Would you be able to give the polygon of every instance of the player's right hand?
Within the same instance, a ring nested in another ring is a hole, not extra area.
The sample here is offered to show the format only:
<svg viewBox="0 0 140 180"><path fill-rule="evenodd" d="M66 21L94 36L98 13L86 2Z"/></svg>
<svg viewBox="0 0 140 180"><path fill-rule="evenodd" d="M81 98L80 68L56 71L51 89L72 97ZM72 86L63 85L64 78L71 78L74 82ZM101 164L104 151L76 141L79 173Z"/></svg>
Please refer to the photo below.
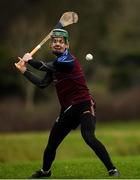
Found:
<svg viewBox="0 0 140 180"><path fill-rule="evenodd" d="M22 58L18 57L19 61L18 63L15 63L16 68L23 74L26 70L27 69L26 66L25 62Z"/></svg>

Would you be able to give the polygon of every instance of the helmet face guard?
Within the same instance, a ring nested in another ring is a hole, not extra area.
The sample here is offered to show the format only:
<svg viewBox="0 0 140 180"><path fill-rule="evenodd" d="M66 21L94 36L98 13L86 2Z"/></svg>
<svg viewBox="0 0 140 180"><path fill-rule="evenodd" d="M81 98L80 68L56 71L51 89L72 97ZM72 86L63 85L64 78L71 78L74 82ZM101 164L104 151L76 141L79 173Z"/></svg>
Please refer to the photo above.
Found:
<svg viewBox="0 0 140 180"><path fill-rule="evenodd" d="M63 29L53 29L53 30L51 34L51 38L59 37L63 37L65 41L65 43L68 43L69 42L68 38L69 40L69 35L67 31Z"/></svg>

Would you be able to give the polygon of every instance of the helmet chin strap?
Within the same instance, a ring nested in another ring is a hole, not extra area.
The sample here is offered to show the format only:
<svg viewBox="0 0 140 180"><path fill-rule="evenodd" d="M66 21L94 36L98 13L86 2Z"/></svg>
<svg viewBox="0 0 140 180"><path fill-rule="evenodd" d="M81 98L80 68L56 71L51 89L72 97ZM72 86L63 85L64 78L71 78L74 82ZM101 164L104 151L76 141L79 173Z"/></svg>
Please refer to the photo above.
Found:
<svg viewBox="0 0 140 180"><path fill-rule="evenodd" d="M57 57L61 56L65 51L67 48L64 50L64 52L58 52L54 50L53 49L53 54L57 56Z"/></svg>
<svg viewBox="0 0 140 180"><path fill-rule="evenodd" d="M62 55L64 53L59 52L54 50L53 53L54 55L58 56L58 57Z"/></svg>

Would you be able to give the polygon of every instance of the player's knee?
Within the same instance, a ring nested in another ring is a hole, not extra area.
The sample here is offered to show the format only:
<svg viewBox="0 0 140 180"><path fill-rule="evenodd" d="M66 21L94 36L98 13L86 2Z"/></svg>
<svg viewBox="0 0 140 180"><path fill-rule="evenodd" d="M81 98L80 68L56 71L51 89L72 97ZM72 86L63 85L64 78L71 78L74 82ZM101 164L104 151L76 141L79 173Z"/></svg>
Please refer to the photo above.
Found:
<svg viewBox="0 0 140 180"><path fill-rule="evenodd" d="M85 112L87 113L83 113L81 119L81 133L83 138L86 142L87 144L91 144L93 141L95 137L95 130L96 118L89 112Z"/></svg>
<svg viewBox="0 0 140 180"><path fill-rule="evenodd" d="M83 129L91 130L95 130L96 122L96 116L95 116L89 111L84 111L81 116L80 118L81 120L81 127L85 128Z"/></svg>

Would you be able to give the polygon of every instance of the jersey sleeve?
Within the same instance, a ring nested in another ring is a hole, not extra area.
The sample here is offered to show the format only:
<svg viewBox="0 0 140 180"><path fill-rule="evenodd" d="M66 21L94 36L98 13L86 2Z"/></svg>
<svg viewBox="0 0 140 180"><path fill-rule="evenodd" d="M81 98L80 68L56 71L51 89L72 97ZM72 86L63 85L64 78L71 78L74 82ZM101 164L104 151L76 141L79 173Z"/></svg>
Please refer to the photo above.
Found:
<svg viewBox="0 0 140 180"><path fill-rule="evenodd" d="M53 81L52 74L51 72L47 72L43 78L41 79L37 76L32 73L31 71L27 70L24 72L24 75L27 79L38 87L42 89L48 86L49 86L49 84Z"/></svg>
<svg viewBox="0 0 140 180"><path fill-rule="evenodd" d="M53 63L53 61L47 63L42 61L33 60L29 60L28 63L30 65L34 68L42 71L49 71L47 70L54 71L55 69Z"/></svg>

